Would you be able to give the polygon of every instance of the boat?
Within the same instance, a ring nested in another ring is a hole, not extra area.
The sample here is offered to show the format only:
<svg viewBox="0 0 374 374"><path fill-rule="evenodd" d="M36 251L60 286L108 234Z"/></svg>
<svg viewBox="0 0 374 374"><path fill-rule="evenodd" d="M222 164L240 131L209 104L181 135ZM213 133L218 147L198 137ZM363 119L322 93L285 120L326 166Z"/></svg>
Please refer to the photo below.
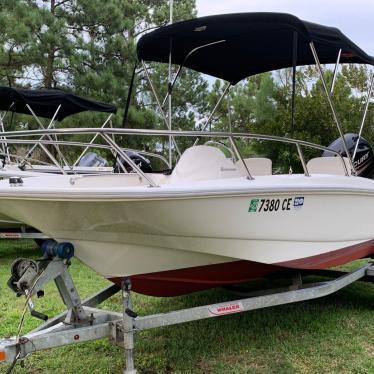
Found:
<svg viewBox="0 0 374 374"><path fill-rule="evenodd" d="M90 100L61 90L24 89L0 86L0 109L4 114L0 116L0 161L0 178L4 179L15 178L16 183L19 178L40 177L49 174L55 175L64 174L68 175L95 174L111 174L121 172L126 172L126 162L117 160L114 166L109 166L108 161L91 150L102 149L111 150L114 159L116 155L108 144L94 144L99 134L93 134L91 141L87 143L83 142L59 140L48 135L43 135L35 140L15 139L7 139L4 135L6 125L4 121L7 115L17 113L32 116L41 129L48 128L54 128L57 122L78 113L89 111L99 113L108 113L108 116L103 123L102 128L111 123L111 117L118 111L115 105ZM19 238L15 233L23 233L24 237L30 237L30 228L22 222L14 220L0 213L0 237ZM125 149L126 154L137 163L143 163L146 167L150 161L144 156L157 157L167 165L167 161L161 157L148 152ZM75 146L83 149L73 164L69 164L62 149L67 146ZM13 145L22 145L29 148L23 156L10 153ZM49 162L42 161L32 157L37 148L41 149L43 155ZM48 150L48 146L53 147L57 158ZM43 119L47 119L49 123L43 126ZM9 126L11 126L12 116Z"/></svg>
<svg viewBox="0 0 374 374"><path fill-rule="evenodd" d="M103 127L110 123L113 114L117 112L116 106L109 104L86 99L82 97L61 90L43 89L25 89L0 86L0 111L6 114L0 116L0 128L3 133L6 126L3 122L8 114L25 114L32 117L41 129L55 127L57 121L61 121L70 116L79 113L88 111L106 113L110 114L104 122ZM49 136L43 136L33 143L23 140L23 145L27 147L31 143L30 149L26 150L23 156L10 153L11 142L2 136L1 151L2 164L0 171L0 177L19 176L27 177L37 175L32 173L82 173L113 172L113 168L108 167L106 161L98 158L92 161L93 165L76 166L88 150L87 146L73 166L69 165L58 144L57 137L53 139ZM42 150L44 157L50 162L32 159L33 154L38 147ZM51 143L56 155L60 158L61 164L45 146ZM43 119L48 119L48 123L43 126ZM9 121L11 126L13 117ZM92 140L91 147L95 146Z"/></svg>
<svg viewBox="0 0 374 374"><path fill-rule="evenodd" d="M40 128L44 128L42 118L50 120L46 128L54 128L56 121L62 120L71 115L86 111L110 113L103 126L109 123L112 116L117 110L116 106L91 100L60 90L28 89L0 86L0 109L4 114L0 116L0 129L4 134L6 125L4 121L9 114L26 114L33 117ZM83 166L69 165L56 142L51 142L56 152L64 164L61 165L45 146L50 142L43 140L44 136L33 142L22 140L23 146L31 146L23 156L11 153L12 142L4 137L0 137L3 141L0 146L1 165L0 170L0 178L5 179L15 177L24 178L42 176L46 173L60 174L101 173L113 173L113 168L108 166L105 160L94 156L93 152L86 154L88 147L82 153L76 164L84 157L83 162L89 158L92 163ZM0 231L4 232L21 231L25 232L29 229L24 223L13 220L5 215L0 215ZM39 145L49 163L34 159L31 157ZM10 125L13 119L11 116ZM82 143L81 147L86 146Z"/></svg>
<svg viewBox="0 0 374 374"><path fill-rule="evenodd" d="M28 224L60 242L69 242L74 245L76 257L114 283L121 284L124 277L130 277L135 292L156 296L176 296L213 287L236 284L284 270L324 269L374 255L374 180L363 176L363 164L366 171L373 166L373 154L360 154L361 131L355 138L353 152L340 128L333 101L325 84L326 96L341 136L338 141L341 151L335 145L330 148L296 139L257 134L199 131L157 130L127 129L55 129L3 133L7 140L27 136L100 133L117 152L126 159L134 172L114 175L72 175L46 176L24 179L22 185L12 185L7 181L0 181L0 212L12 218ZM321 73L323 63L357 63L374 65L374 60L337 29L307 22L291 15L278 13L242 13L198 18L162 27L141 37L136 48L146 74L148 62L169 62L226 80L231 86L248 76L277 69L316 64ZM174 149L179 137L190 137L201 141L184 151L170 173L144 172L122 152L111 138L113 134L127 136L163 136L170 139L170 149ZM284 142L297 149L304 174L272 174L271 160L264 158L244 158L237 146L237 138ZM306 161L302 150L305 146L315 148L332 157L320 157ZM228 155L212 139L229 139L233 156ZM171 80L169 94L169 98L174 84Z"/></svg>
<svg viewBox="0 0 374 374"><path fill-rule="evenodd" d="M24 89L0 86L0 108L5 114L0 116L0 174L0 178L42 176L46 173L53 174L100 174L105 173L110 174L118 172L126 172L119 164L120 159L114 166L109 166L109 162L95 152L87 152L93 149L107 149L116 157L115 151L109 145L94 143L100 134L96 132L89 143L78 141L68 141L60 140L47 134L34 140L16 139L8 139L1 134L5 132L4 118L10 113L26 114L32 116L41 129L54 129L57 122L78 113L90 111L97 113L109 113L101 127L112 126L111 119L118 109L115 105L94 101L60 90L50 90ZM146 166L151 162L145 157L156 157L168 166L167 162L163 157L149 152L122 148L131 159L138 163L142 162ZM73 164L69 164L61 148L68 146L84 148ZM23 156L9 153L12 145L30 146ZM38 146L48 162L31 158ZM45 147L49 145L54 148L56 157ZM42 122L42 118L49 120L45 127ZM122 159L122 166L127 163Z"/></svg>

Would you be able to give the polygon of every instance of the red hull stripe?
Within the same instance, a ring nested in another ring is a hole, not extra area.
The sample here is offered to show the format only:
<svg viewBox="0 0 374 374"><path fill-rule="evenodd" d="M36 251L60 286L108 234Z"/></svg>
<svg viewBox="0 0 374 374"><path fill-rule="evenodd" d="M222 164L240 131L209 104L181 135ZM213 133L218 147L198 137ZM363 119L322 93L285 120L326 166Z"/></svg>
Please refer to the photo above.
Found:
<svg viewBox="0 0 374 374"><path fill-rule="evenodd" d="M175 296L189 293L218 286L241 283L273 273L287 268L296 269L323 269L344 264L360 258L369 257L374 254L374 239L366 242L323 254L318 255L291 261L283 262L271 265L249 261L242 260L219 264L208 265L160 272L136 275L131 276L133 290L139 293L154 296ZM109 279L120 286L122 278L118 277Z"/></svg>
<svg viewBox="0 0 374 374"><path fill-rule="evenodd" d="M322 269L341 265L355 260L361 258L369 257L374 255L374 240L371 240L341 249L322 254L285 262L277 263L277 265L284 267L290 268L303 269Z"/></svg>

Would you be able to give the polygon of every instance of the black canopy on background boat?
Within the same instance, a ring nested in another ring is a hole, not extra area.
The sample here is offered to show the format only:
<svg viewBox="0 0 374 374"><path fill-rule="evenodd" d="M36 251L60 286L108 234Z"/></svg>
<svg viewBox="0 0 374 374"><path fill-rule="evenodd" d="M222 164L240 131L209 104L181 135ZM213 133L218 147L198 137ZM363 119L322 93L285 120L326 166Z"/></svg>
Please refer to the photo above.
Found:
<svg viewBox="0 0 374 374"><path fill-rule="evenodd" d="M304 21L292 15L280 13L239 13L204 17L180 22L160 28L141 37L137 47L138 58L142 60L168 63L169 57L170 43L172 47L172 63L185 66L194 70L226 80L234 84L249 76L264 72L293 66L293 48L294 32L298 34L297 42L297 66L316 64L310 49L309 43L313 41L321 63L335 63L340 49L342 50L340 63L362 63L374 65L374 58L368 55L337 29ZM201 47L211 43L216 43L209 46Z"/></svg>
<svg viewBox="0 0 374 374"><path fill-rule="evenodd" d="M0 87L0 110L9 111L17 113L31 114L29 110L26 106L27 103L37 116L52 119L59 105L62 105L56 117L60 121L66 117L73 114L85 111L116 113L117 109L116 106L108 104L85 99L81 97L59 90L38 90L22 89L6 87Z"/></svg>

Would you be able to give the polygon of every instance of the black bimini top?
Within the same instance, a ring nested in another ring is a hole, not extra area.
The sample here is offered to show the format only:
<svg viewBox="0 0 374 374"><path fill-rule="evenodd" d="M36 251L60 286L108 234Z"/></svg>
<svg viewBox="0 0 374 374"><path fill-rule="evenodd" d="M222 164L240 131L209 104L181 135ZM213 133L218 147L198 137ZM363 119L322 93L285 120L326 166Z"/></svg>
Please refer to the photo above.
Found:
<svg viewBox="0 0 374 374"><path fill-rule="evenodd" d="M81 97L59 90L40 90L22 89L6 87L0 87L0 110L26 114L31 114L26 104L30 106L36 116L52 119L59 105L62 105L55 119L61 121L66 117L73 114L85 111L116 113L117 109L116 106L108 104L85 99Z"/></svg>
<svg viewBox="0 0 374 374"><path fill-rule="evenodd" d="M226 80L234 84L249 76L264 72L293 66L293 48L295 31L297 34L297 53L296 66L316 64L309 44L313 42L321 63L336 63L340 48L342 51L340 63L361 63L374 65L374 58L368 55L337 29L304 21L292 15L280 13L239 13L204 17L180 22L160 28L141 37L137 46L138 60L161 62L167 63L169 59L170 43L172 47L172 63L184 66L209 75Z"/></svg>

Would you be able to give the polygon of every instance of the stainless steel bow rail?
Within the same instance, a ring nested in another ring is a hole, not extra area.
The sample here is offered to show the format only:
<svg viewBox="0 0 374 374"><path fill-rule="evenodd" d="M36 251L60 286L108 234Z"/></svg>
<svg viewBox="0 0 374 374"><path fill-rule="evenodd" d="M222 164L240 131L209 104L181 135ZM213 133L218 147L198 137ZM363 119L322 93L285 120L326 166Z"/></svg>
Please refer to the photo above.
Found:
<svg viewBox="0 0 374 374"><path fill-rule="evenodd" d="M133 136L176 137L204 138L208 140L213 139L228 139L233 148L233 151L237 159L243 163L248 179L254 179L250 173L236 144L237 139L241 139L278 142L295 146L297 150L302 167L306 176L310 176L302 149L304 147L323 151L327 151L339 158L346 176L350 174L343 158L339 152L323 146L302 140L263 134L249 133L199 131L152 130L108 128L110 129L98 128L62 128L60 129L30 130L26 131L12 131L1 133L5 140L0 137L0 145L6 142L8 144L38 144L44 146L48 144L75 146L92 146L110 149L118 155L124 158L131 167L133 171L139 174L146 180L148 180L151 186L156 187L156 183L153 182L150 175L146 175L124 154L124 149L120 148L110 136L116 135L127 136ZM54 141L35 139L36 140L24 139L28 137L47 136L79 135L81 134L99 134L107 144L103 145L59 140ZM160 155L158 155L167 165L171 165ZM351 174L355 174L355 169L350 169ZM147 154L156 158L157 154ZM50 158L56 166L57 161ZM145 154L144 152L140 151L138 153Z"/></svg>
<svg viewBox="0 0 374 374"><path fill-rule="evenodd" d="M6 145L40 145L44 151L46 145L57 145L73 147L85 147L85 148L76 160L73 165L61 165L48 151L44 153L51 162L46 162L9 153L9 159L18 161L21 160L23 164L28 166L30 170L38 170L38 165L47 165L56 167L57 173L59 170L62 174L66 174L69 172L72 174L77 174L77 170L76 168L78 163L88 149L102 149L111 151L116 156L118 152L115 152L115 148L111 145L107 144L100 144L91 142L89 143L77 141L42 140L40 139L36 140L18 139L5 139L0 136L0 145L8 144ZM123 148L119 147L122 152L127 152L127 151L139 153L141 155L158 159L164 164L167 169L171 166L162 155L155 153L142 150L137 150L130 148ZM1 151L0 156L6 156ZM6 166L8 165L3 163L2 167ZM122 172L127 173L126 168Z"/></svg>
<svg viewBox="0 0 374 374"><path fill-rule="evenodd" d="M113 343L123 346L126 361L125 374L136 374L133 356L134 352L134 334L139 331L225 315L313 299L329 295L359 280L363 281L374 282L374 263L370 262L352 272L320 271L321 275L333 279L311 284L303 284L302 274L292 278L292 285L283 289L265 290L258 292L254 296L221 303L201 306L159 314L144 316L138 316L133 307L131 297L131 278L124 278L122 284L123 313L97 309L96 306L118 292L120 288L114 285L103 289L82 302L68 270L75 248L69 243L58 243L49 240L42 245L43 255L41 260L19 259L12 264L12 276L7 284L17 293L25 295L27 305L32 315L43 320L48 319L43 313L35 311L32 297L45 295L42 290L48 282L54 281L67 308L65 312L47 321L36 329L25 335L8 338L0 340L0 361L11 364L8 370L10 374L18 360L22 360L30 353L46 349L103 338L107 338ZM305 275L319 275L317 271Z"/></svg>

